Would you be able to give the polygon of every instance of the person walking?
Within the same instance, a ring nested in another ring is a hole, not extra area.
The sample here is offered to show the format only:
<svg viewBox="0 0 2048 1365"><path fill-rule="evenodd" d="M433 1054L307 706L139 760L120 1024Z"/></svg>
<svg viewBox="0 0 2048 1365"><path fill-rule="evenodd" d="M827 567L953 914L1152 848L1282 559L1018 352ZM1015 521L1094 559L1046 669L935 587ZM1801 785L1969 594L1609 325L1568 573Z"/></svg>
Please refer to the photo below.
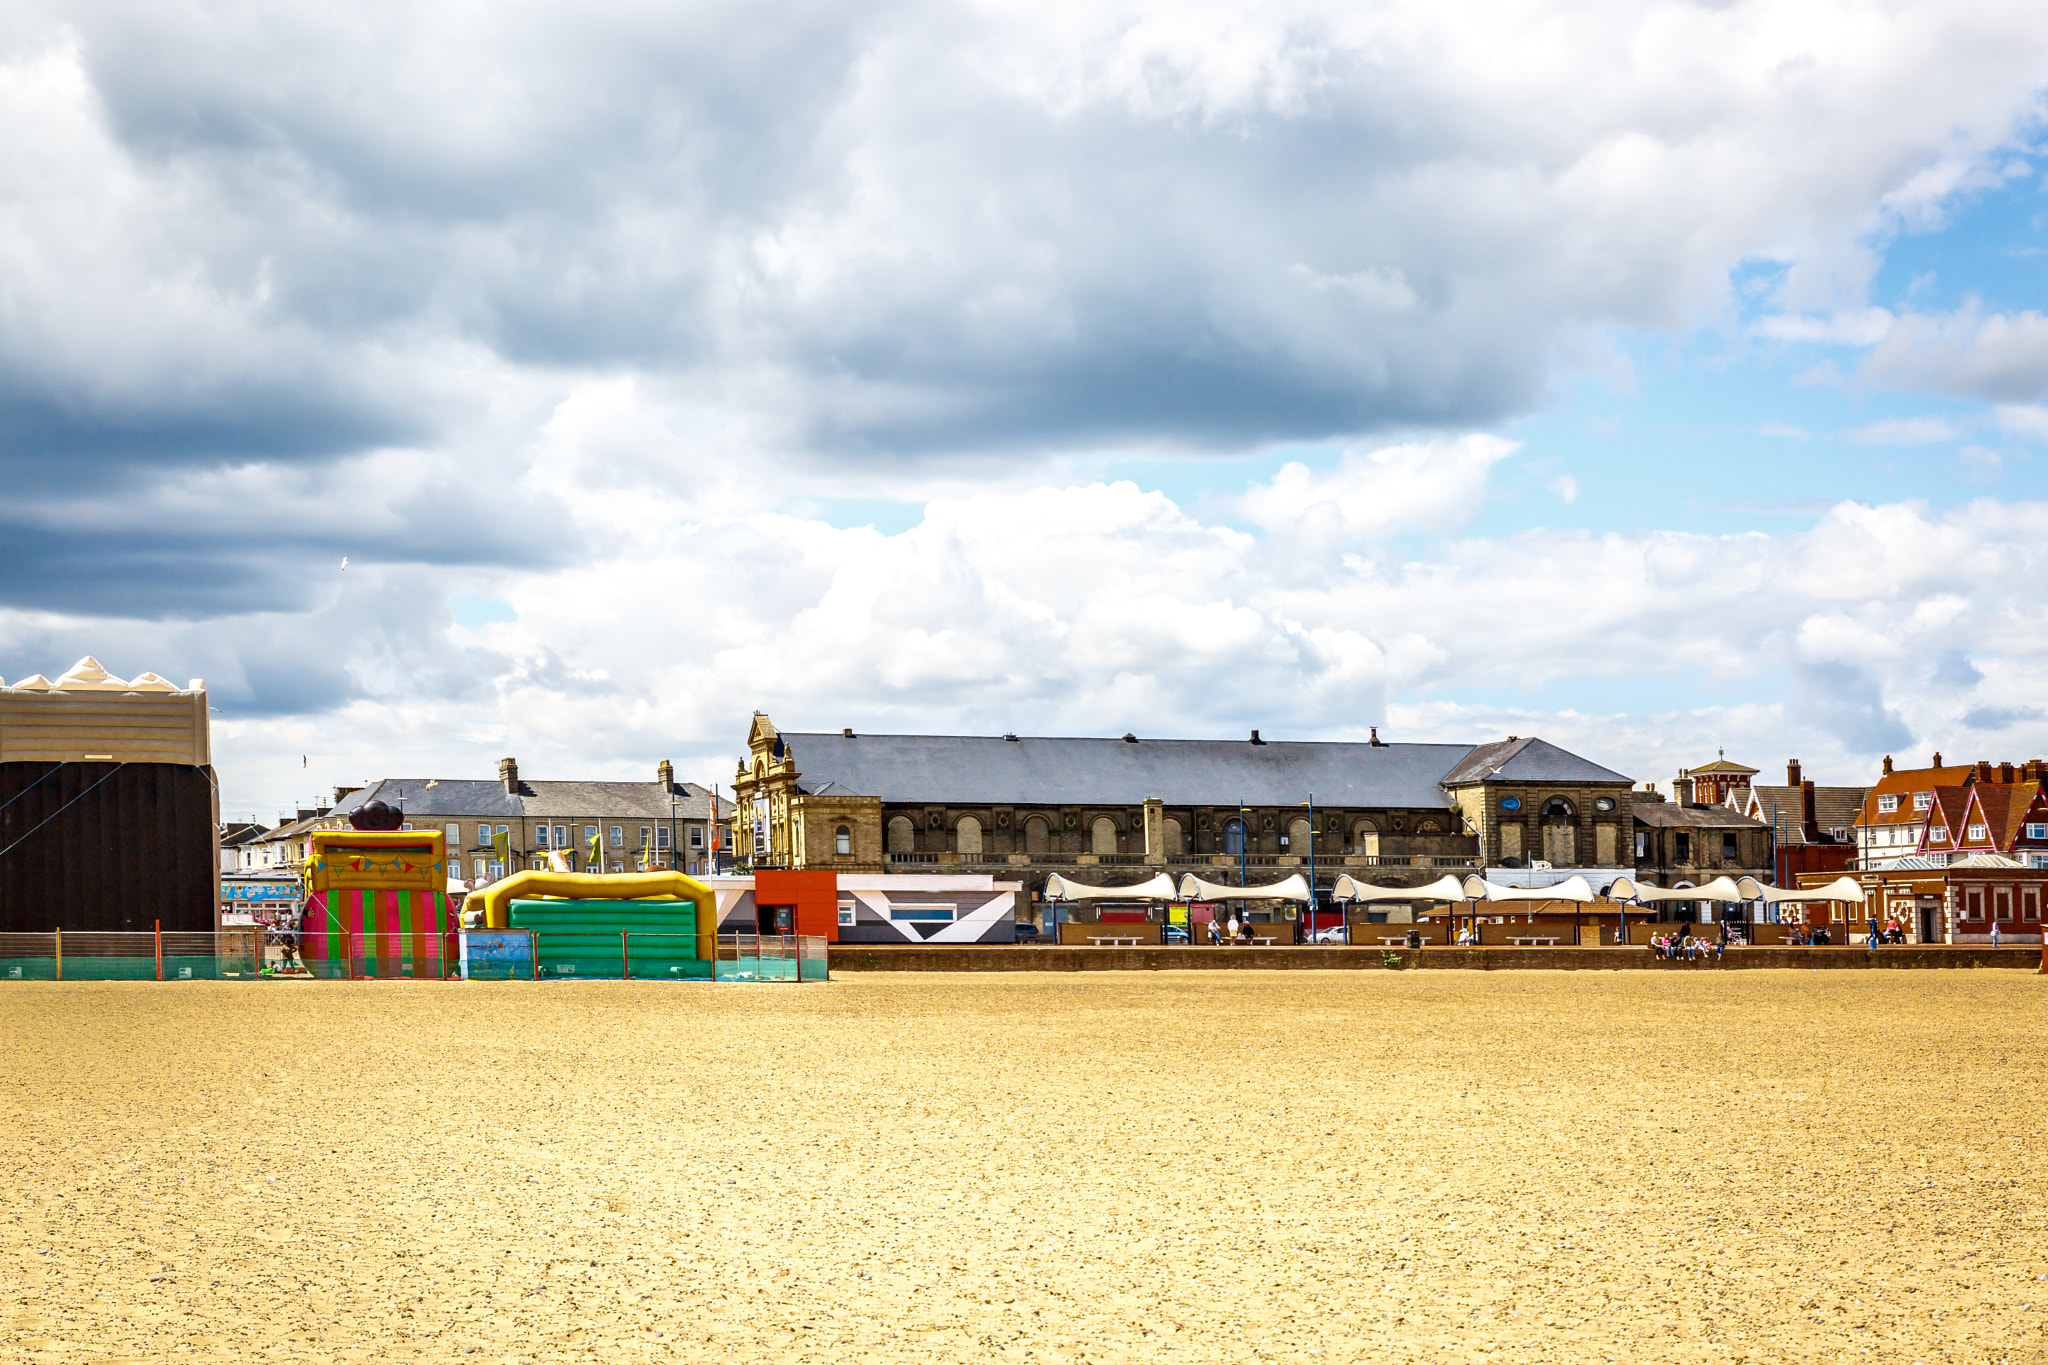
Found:
<svg viewBox="0 0 2048 1365"><path fill-rule="evenodd" d="M2000 947L2000 929L1999 922L1994 918L1991 922L1991 946L1995 949Z"/></svg>

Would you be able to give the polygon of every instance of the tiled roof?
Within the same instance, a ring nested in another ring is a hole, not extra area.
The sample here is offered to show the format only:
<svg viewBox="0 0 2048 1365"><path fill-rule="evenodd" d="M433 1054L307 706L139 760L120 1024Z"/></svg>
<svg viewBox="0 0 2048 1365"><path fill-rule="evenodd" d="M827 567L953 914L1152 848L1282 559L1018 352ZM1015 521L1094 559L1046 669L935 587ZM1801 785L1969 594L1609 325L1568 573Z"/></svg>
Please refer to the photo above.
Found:
<svg viewBox="0 0 2048 1365"><path fill-rule="evenodd" d="M1975 770L1972 764L1912 770L1898 769L1881 777L1875 786L1869 789L1865 808L1864 823L1882 825L1906 823L1917 824L1925 813L1913 811L1911 795L1943 786L1958 787L1965 784ZM1888 814L1878 813L1878 798L1885 795L1900 795L1899 810Z"/></svg>
<svg viewBox="0 0 2048 1365"><path fill-rule="evenodd" d="M1725 774L1740 775L1754 775L1757 769L1722 759L1718 759L1714 762L1689 768L1687 771L1690 776Z"/></svg>
<svg viewBox="0 0 2048 1365"><path fill-rule="evenodd" d="M1733 797L1743 803L1740 808L1776 828L1779 843L1804 843L1803 804L1799 789L1790 786L1752 785L1747 798ZM1851 830L1858 824L1868 789L1855 787L1831 787L1815 786L1815 821L1823 835L1834 829Z"/></svg>
<svg viewBox="0 0 2048 1365"><path fill-rule="evenodd" d="M2042 790L2038 783L1992 783L1973 786L1980 808L1989 827L1993 844L1998 850L2010 850L2020 836L2028 813L2033 807Z"/></svg>

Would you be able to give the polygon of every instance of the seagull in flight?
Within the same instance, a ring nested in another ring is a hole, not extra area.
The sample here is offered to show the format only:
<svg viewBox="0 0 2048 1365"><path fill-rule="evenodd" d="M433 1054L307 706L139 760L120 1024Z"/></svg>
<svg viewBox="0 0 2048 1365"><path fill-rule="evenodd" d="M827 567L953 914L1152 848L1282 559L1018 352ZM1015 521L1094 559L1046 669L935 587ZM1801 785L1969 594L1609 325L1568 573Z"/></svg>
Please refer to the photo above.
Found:
<svg viewBox="0 0 2048 1365"><path fill-rule="evenodd" d="M349 564L349 560L347 556L344 556L341 561L340 569L345 572Z"/></svg>

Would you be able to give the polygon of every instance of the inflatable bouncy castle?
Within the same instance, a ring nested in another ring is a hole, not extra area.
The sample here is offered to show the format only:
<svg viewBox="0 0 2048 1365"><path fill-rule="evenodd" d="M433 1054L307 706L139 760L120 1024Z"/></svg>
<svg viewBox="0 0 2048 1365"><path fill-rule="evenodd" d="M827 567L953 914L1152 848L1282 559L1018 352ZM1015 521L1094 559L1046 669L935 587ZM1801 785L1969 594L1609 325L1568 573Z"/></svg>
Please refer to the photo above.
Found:
<svg viewBox="0 0 2048 1365"><path fill-rule="evenodd" d="M400 812L379 801L351 813L351 829L312 833L303 870L307 892L300 923L299 949L304 967L317 977L398 977L441 978L452 974L456 925L446 890L445 836L440 830L399 830Z"/></svg>

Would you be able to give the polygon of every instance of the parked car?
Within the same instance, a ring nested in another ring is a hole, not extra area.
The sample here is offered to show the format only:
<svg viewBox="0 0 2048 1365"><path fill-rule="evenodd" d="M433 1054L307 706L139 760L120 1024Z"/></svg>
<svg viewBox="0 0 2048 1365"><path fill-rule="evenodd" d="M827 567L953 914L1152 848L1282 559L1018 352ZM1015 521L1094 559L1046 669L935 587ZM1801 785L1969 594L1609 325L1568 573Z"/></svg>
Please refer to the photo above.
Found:
<svg viewBox="0 0 2048 1365"><path fill-rule="evenodd" d="M1170 945L1182 945L1191 944L1191 939L1188 931L1184 926L1168 924L1163 931L1163 942Z"/></svg>
<svg viewBox="0 0 2048 1365"><path fill-rule="evenodd" d="M1016 942L1036 942L1040 937L1039 927L1031 924L1019 923L1014 925Z"/></svg>
<svg viewBox="0 0 2048 1365"><path fill-rule="evenodd" d="M1334 926L1316 932L1311 939L1312 943L1325 945L1334 944L1341 945L1347 942L1345 926Z"/></svg>

